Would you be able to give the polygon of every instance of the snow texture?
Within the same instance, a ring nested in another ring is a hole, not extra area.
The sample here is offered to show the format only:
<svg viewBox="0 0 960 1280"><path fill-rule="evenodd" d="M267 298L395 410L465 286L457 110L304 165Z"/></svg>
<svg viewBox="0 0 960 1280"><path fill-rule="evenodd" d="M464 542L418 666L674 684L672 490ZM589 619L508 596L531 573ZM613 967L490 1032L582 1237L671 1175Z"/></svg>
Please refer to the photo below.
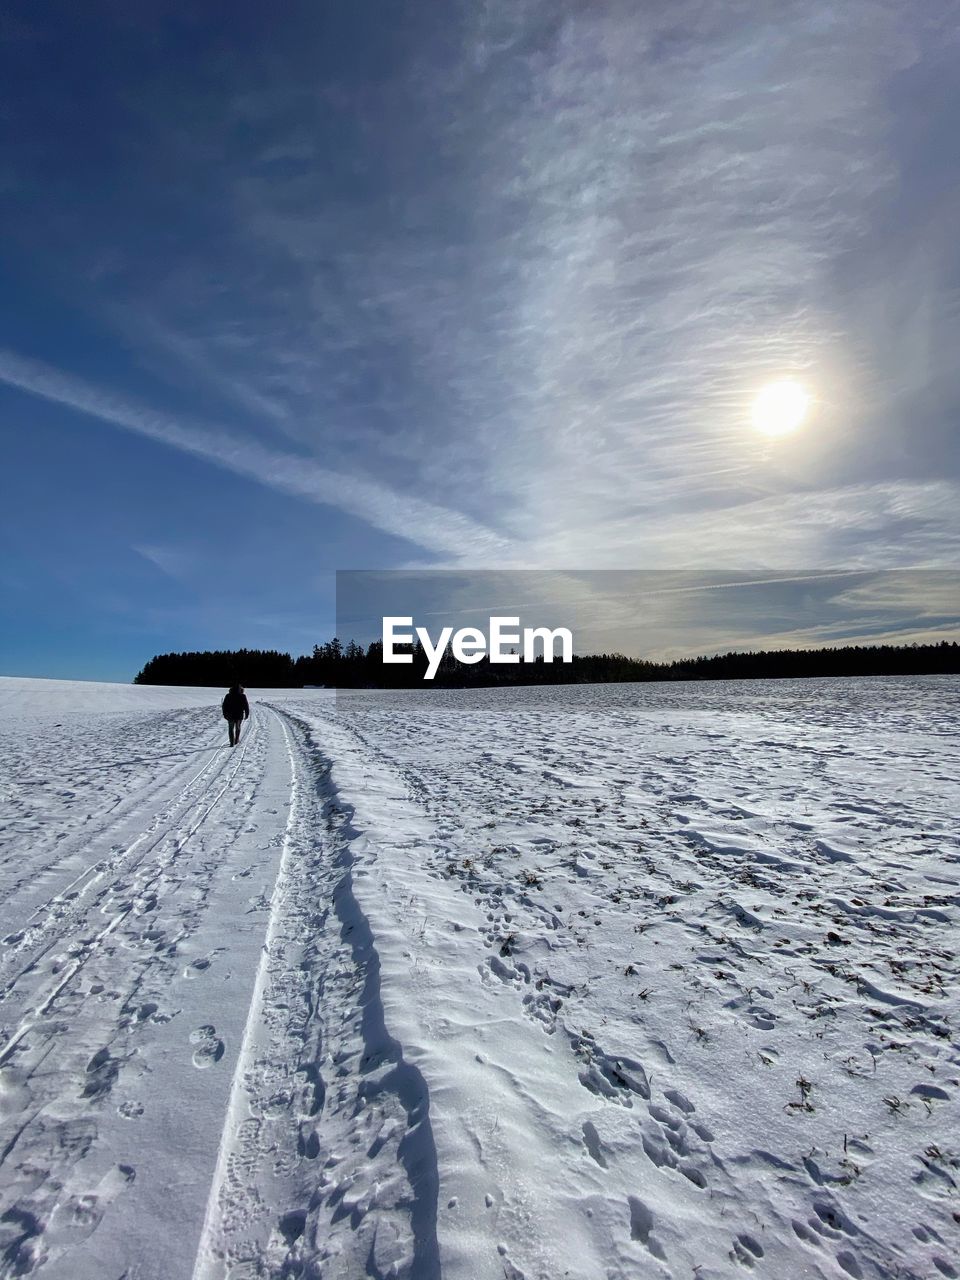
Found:
<svg viewBox="0 0 960 1280"><path fill-rule="evenodd" d="M339 694L322 691L254 691L241 743L229 749L217 691L0 679L0 1277L34 1275L65 1280L409 1277L413 1280L593 1280L617 1277L929 1278L960 1276L960 947L960 682L952 678Z"/></svg>

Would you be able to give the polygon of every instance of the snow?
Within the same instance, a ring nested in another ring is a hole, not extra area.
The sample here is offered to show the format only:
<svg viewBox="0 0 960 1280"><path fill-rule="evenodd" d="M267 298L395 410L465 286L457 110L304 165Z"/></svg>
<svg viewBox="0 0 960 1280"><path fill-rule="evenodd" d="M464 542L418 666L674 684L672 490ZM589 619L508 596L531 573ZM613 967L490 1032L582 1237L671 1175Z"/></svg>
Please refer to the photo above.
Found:
<svg viewBox="0 0 960 1280"><path fill-rule="evenodd" d="M222 697L224 692L192 687L141 686L89 681L71 681L0 676L0 716L6 722L12 717L33 719L43 715L54 716L77 713L138 712L207 706Z"/></svg>
<svg viewBox="0 0 960 1280"><path fill-rule="evenodd" d="M322 690L252 691L252 715L237 749L228 749L217 691L0 680L0 1151L0 1276L180 1278L400 1276L457 1280L622 1277L943 1277L960 1275L960 1056L957 1031L960 882L960 680L932 678L342 694Z"/></svg>

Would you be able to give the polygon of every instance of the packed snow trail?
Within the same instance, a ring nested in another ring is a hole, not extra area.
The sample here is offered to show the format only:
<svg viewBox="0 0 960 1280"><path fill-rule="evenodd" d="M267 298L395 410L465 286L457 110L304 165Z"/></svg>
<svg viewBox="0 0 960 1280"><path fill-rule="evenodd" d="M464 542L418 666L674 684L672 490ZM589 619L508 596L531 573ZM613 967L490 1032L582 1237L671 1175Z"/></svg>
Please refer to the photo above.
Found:
<svg viewBox="0 0 960 1280"><path fill-rule="evenodd" d="M261 1275L407 1275L436 1280L440 1275L436 1233L437 1169L425 1083L386 1028L379 986L379 962L368 923L356 903L349 810L339 803L330 783L328 762L303 744L302 724L275 710L270 711L283 736L293 787L282 856L267 933L194 1271L195 1280Z"/></svg>
<svg viewBox="0 0 960 1280"><path fill-rule="evenodd" d="M303 722L256 701L239 747L228 749L215 695L207 691L169 691L167 708L151 690L150 711L137 715L123 696L117 710L102 712L91 689L64 686L65 705L51 707L51 690L21 681L38 709L20 717L10 682L0 682L14 731L3 742L1 853L6 872L0 975L0 1276L38 1275L83 1280L125 1274L147 1280L303 1274L440 1276L436 1228L438 1179L425 1084L384 1025L376 948L354 894L349 808L338 803L329 779L329 762L307 740Z"/></svg>
<svg viewBox="0 0 960 1280"><path fill-rule="evenodd" d="M181 753L140 751L141 786L126 796L111 796L104 814L95 812L96 797L74 784L83 819L72 825L65 809L62 829L24 855L3 905L5 925L17 918L17 927L4 935L0 972L3 996L0 1059L4 1144L2 1156L3 1273L79 1277L119 1274L135 1259L140 1276L189 1275L216 1150L229 1082L264 934L290 788L289 773L273 739L279 732L271 718L255 711L240 746L230 752L212 714L184 711L165 718L186 721ZM111 744L122 753L136 729L121 719L111 735L100 724L97 750L109 768ZM35 742L32 769L42 778L48 764ZM154 738L155 722L140 724L140 735Z"/></svg>
<svg viewBox="0 0 960 1280"><path fill-rule="evenodd" d="M610 1280L614 1277L919 1280L960 1275L960 946L960 734L960 683L946 679L652 686L347 696L308 691L260 692L239 748L227 749L218 692L0 681L0 1277L324 1280Z"/></svg>

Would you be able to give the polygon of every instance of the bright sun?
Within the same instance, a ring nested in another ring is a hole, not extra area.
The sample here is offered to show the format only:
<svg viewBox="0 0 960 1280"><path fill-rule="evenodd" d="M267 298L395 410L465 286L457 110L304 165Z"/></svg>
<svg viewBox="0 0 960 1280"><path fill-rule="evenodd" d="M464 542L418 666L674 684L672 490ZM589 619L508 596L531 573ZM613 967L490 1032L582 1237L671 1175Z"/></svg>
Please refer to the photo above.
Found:
<svg viewBox="0 0 960 1280"><path fill-rule="evenodd" d="M757 393L752 406L752 422L757 431L772 437L789 435L803 423L810 405L810 396L801 384L793 380L779 380L766 386Z"/></svg>

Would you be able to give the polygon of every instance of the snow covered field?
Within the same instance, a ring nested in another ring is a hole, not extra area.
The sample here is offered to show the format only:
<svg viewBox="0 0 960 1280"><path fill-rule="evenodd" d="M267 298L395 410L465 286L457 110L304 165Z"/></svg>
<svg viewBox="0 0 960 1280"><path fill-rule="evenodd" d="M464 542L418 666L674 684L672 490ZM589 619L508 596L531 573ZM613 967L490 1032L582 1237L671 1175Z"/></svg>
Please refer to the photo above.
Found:
<svg viewBox="0 0 960 1280"><path fill-rule="evenodd" d="M241 746L229 750L217 692L0 679L0 1275L151 1280L392 1276L476 1280L641 1277L948 1277L960 1275L960 937L960 680L948 678L342 695L318 691L257 692Z"/></svg>

